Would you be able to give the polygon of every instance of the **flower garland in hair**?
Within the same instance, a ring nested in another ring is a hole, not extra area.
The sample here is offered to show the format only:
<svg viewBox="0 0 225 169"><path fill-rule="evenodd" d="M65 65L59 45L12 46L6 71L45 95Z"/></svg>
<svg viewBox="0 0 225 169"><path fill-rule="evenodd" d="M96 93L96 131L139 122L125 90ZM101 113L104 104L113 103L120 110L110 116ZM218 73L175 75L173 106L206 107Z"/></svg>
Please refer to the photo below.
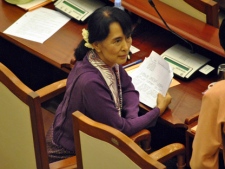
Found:
<svg viewBox="0 0 225 169"><path fill-rule="evenodd" d="M83 39L84 39L86 43L84 45L88 48L93 49L93 47L89 42L89 38L88 40L89 34L88 30L84 29L82 29L82 33Z"/></svg>

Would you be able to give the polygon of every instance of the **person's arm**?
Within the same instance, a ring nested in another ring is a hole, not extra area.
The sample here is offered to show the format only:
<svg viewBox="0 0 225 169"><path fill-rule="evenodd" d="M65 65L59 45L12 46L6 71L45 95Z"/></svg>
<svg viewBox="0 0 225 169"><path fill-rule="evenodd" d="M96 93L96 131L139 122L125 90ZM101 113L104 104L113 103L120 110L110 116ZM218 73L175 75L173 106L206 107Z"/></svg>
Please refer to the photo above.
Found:
<svg viewBox="0 0 225 169"><path fill-rule="evenodd" d="M194 138L193 145L193 150L190 165L192 169L207 169L218 168L218 158L219 148L222 142L221 133L221 125L225 120L225 108L224 104L225 104L224 100L225 96L225 81L220 81L222 82L217 82L211 89L207 91L203 97L202 104L199 117L197 130Z"/></svg>
<svg viewBox="0 0 225 169"><path fill-rule="evenodd" d="M125 118L133 118L138 116L137 112L139 111L139 95L138 91L136 91L131 78L123 68L121 68L120 71L121 80L123 95L123 114ZM158 94L157 99L157 104L156 108L153 109L153 111L148 112L151 113L154 111L158 111L159 108L160 110L160 115L164 113L165 110L170 103L172 98L171 97L168 92L165 97L160 94Z"/></svg>
<svg viewBox="0 0 225 169"><path fill-rule="evenodd" d="M122 88L123 106L122 113L124 118L125 117L127 119L131 118L135 118L138 117L139 107L139 92L136 90L135 89L131 78L127 73L121 66L120 68L120 76Z"/></svg>
<svg viewBox="0 0 225 169"><path fill-rule="evenodd" d="M89 105L86 107L88 114L88 116L92 118L97 121L101 122L116 128L124 133L129 136L139 131L148 126L150 126L154 125L159 115L159 109L154 109L151 113L147 113L139 118L138 116L127 119L119 116L118 111L116 108L109 89L106 84L100 76L96 77L90 76L90 78L86 79L82 82L83 86L82 93L83 91L84 101L83 99L84 104ZM130 114L138 114L139 109L138 106L139 101L137 97L137 94L135 93L133 98L135 103L129 105L133 108L129 108L127 104L127 106L130 111L133 109L133 112ZM132 95L129 96L132 97Z"/></svg>

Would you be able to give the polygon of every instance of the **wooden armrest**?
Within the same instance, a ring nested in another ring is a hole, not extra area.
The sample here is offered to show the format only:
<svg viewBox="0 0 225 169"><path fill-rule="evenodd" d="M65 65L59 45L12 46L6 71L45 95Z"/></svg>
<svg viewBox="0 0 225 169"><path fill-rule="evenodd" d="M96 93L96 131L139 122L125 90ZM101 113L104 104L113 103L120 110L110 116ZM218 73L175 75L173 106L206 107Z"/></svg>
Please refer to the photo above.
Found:
<svg viewBox="0 0 225 169"><path fill-rule="evenodd" d="M64 79L53 83L38 90L36 92L40 97L41 98L41 102L43 102L58 95L62 93L66 90L66 83L67 79Z"/></svg>
<svg viewBox="0 0 225 169"><path fill-rule="evenodd" d="M198 120L199 115L199 111L198 113L196 113L191 116L186 118L185 120L185 124L189 125L194 122Z"/></svg>
<svg viewBox="0 0 225 169"><path fill-rule="evenodd" d="M49 168L52 169L77 169L77 163L76 156L75 156L62 160L55 162L49 164Z"/></svg>
<svg viewBox="0 0 225 169"><path fill-rule="evenodd" d="M175 156L179 157L178 158L178 164L176 165L181 166L178 168L184 168L186 164L185 163L185 146L183 144L179 143L173 143L171 144L170 144L158 150L153 152L154 153L149 154L150 157L158 161L163 163L167 161Z"/></svg>
<svg viewBox="0 0 225 169"><path fill-rule="evenodd" d="M140 131L130 137L134 142L140 145L141 145L141 146L144 150L145 151L148 153L150 152L151 148L150 144L151 142L151 134L149 130L145 129L144 129Z"/></svg>
<svg viewBox="0 0 225 169"><path fill-rule="evenodd" d="M212 0L208 1L210 0L183 0L187 3L196 9L205 14L206 14L206 18L207 24L209 24L217 28L219 27L219 4L216 2Z"/></svg>

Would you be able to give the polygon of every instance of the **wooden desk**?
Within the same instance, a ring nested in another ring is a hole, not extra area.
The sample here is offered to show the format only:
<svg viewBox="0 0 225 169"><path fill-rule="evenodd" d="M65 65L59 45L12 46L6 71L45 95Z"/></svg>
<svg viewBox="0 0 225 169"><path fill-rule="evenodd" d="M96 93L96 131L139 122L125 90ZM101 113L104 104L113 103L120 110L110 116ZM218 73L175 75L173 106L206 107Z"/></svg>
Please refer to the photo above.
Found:
<svg viewBox="0 0 225 169"><path fill-rule="evenodd" d="M73 56L74 48L77 46L81 39L81 29L86 26L73 20L69 22L45 42L42 44L4 34L3 31L6 29L25 13L25 11L13 5L11 5L2 0L0 3L0 36L51 64L59 68L66 64L70 63L70 60ZM164 115L159 120L172 126L188 128L184 123L186 117L195 113L200 109L202 93L213 80L205 77L199 77L189 82L185 82L178 79L181 84L170 89L168 89L173 98L172 102ZM131 60L126 63L132 62L135 60L149 56L150 52L153 50L160 54L173 45L181 41L166 30L148 21L145 26L141 25L134 33L133 40L133 45L141 50L141 51L133 55ZM139 10L141 17L150 18L163 27L162 24L147 1L139 1L134 8L134 1L125 0L123 5L134 11L143 6L144 10ZM194 27L190 33L196 30L200 35L210 31L211 30L215 32L208 33L209 37L209 41L207 43L200 39L194 38L210 47L209 43L214 41L217 46L211 44L211 48L215 49L222 53L218 46L218 38L214 37L218 30L201 23L198 30ZM150 10L155 14L151 16L146 12ZM199 22L195 20L191 25L199 23ZM54 8L51 3L48 8ZM171 21L176 22L172 18ZM202 29L203 25L206 29ZM205 38L208 36L202 36ZM157 7L158 3L156 3Z"/></svg>
<svg viewBox="0 0 225 169"><path fill-rule="evenodd" d="M193 43L211 51L223 57L225 57L224 52L220 45L218 35L218 29L202 22L190 16L171 7L163 3L158 0L154 0L156 7L162 16L170 27L170 28L183 37ZM153 7L151 7L147 0L136 1L132 0L123 0L122 2L122 6L129 11L138 15L143 18L144 18L149 21L156 24L161 27L166 29L166 27L161 20L155 11Z"/></svg>
<svg viewBox="0 0 225 169"><path fill-rule="evenodd" d="M40 43L35 42L12 36L3 33L4 29L5 30L25 13L25 11L16 6L7 3L3 0L1 0L0 3L0 36L17 45L18 46L31 53L51 64L59 68L61 68L63 64L68 63L70 63L70 61L73 56L75 46L77 46L80 41L81 37L81 29L86 25L78 24L74 21L70 21L59 30L52 36L42 44ZM53 4L51 4L47 6L50 8L53 8Z"/></svg>
<svg viewBox="0 0 225 169"><path fill-rule="evenodd" d="M170 28L183 37L194 44L215 54L221 57L221 58L225 58L224 51L220 45L219 41L218 34L219 29L211 26L190 16L171 7L163 3L158 0L154 0L156 7L162 16L166 21ZM173 98L172 102L169 107L169 110L163 115L161 119L168 124L173 124L174 126L187 128L187 125L184 124L185 118L199 111L201 103L202 93L207 87L209 83L216 80L215 77L210 79L203 77L195 79L190 82L186 82L179 80L182 85L172 87L169 91ZM129 11L167 30L166 26L164 24L154 9L148 2L148 0L143 1L139 1L127 0L122 0L122 6ZM177 37L173 36L169 36L167 33L168 38L173 39ZM148 110L148 108L142 105L143 108ZM162 37L164 35L159 35L155 35ZM148 31L152 31L150 27ZM175 42L172 40L171 44ZM160 51L156 51L161 54Z"/></svg>
<svg viewBox="0 0 225 169"><path fill-rule="evenodd" d="M7 28L23 15L25 11L13 5L11 5L2 0L0 3L0 36L4 38L45 61L61 69L66 70L62 65L70 63L70 59L73 58L74 48L77 46L81 39L81 29L87 25L72 20L65 25L57 32L45 42L42 44L4 34L3 31ZM137 32L135 30L133 37L133 45L141 50L141 51L133 55L131 60L126 63L132 62L138 59L142 59L148 56L152 50L153 50L160 54L173 45L182 41L166 30L164 25L157 15L153 8L149 5L147 0L143 1L123 0L123 6L132 12L133 12L150 21L149 23L145 23L140 25ZM212 81L216 81L214 77L210 78L202 76L188 82L177 79L181 84L171 88L168 90L173 98L168 110L159 118L159 122L160 122L173 127L180 127L188 130L188 126L184 122L186 118L199 111L201 103L202 93ZM192 42L213 53L223 57L224 56L224 52L219 44L218 33L218 29L217 29L179 12L166 5L159 2L160 1L155 0L155 5L173 30ZM149 111L149 108L143 105L140 106ZM48 7L53 9L54 8L52 4L48 5ZM190 157L190 151L189 153L188 157Z"/></svg>

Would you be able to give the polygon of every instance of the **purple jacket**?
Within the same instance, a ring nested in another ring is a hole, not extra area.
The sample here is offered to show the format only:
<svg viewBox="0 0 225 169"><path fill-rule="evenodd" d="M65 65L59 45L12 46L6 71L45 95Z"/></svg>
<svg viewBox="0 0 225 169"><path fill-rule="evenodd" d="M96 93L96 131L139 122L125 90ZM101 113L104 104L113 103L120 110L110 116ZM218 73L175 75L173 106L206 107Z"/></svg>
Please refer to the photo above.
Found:
<svg viewBox="0 0 225 169"><path fill-rule="evenodd" d="M119 130L129 136L147 127L154 126L156 122L159 115L159 110L160 109L156 108L145 114L141 116L138 116L139 108L139 93L135 90L130 78L124 69L120 66L120 74L122 89L123 104L122 113L122 117L118 116L118 111L116 107L112 97L111 92L99 70L92 66L88 60L86 56L82 61L77 61L74 67L71 71L68 77L67 83L67 87L65 95L63 100L58 107L56 113L53 125L53 141L57 144L62 146L67 149L71 151L75 151L73 134L72 115L73 111L79 110L87 116L96 121L106 124L115 128Z"/></svg>

